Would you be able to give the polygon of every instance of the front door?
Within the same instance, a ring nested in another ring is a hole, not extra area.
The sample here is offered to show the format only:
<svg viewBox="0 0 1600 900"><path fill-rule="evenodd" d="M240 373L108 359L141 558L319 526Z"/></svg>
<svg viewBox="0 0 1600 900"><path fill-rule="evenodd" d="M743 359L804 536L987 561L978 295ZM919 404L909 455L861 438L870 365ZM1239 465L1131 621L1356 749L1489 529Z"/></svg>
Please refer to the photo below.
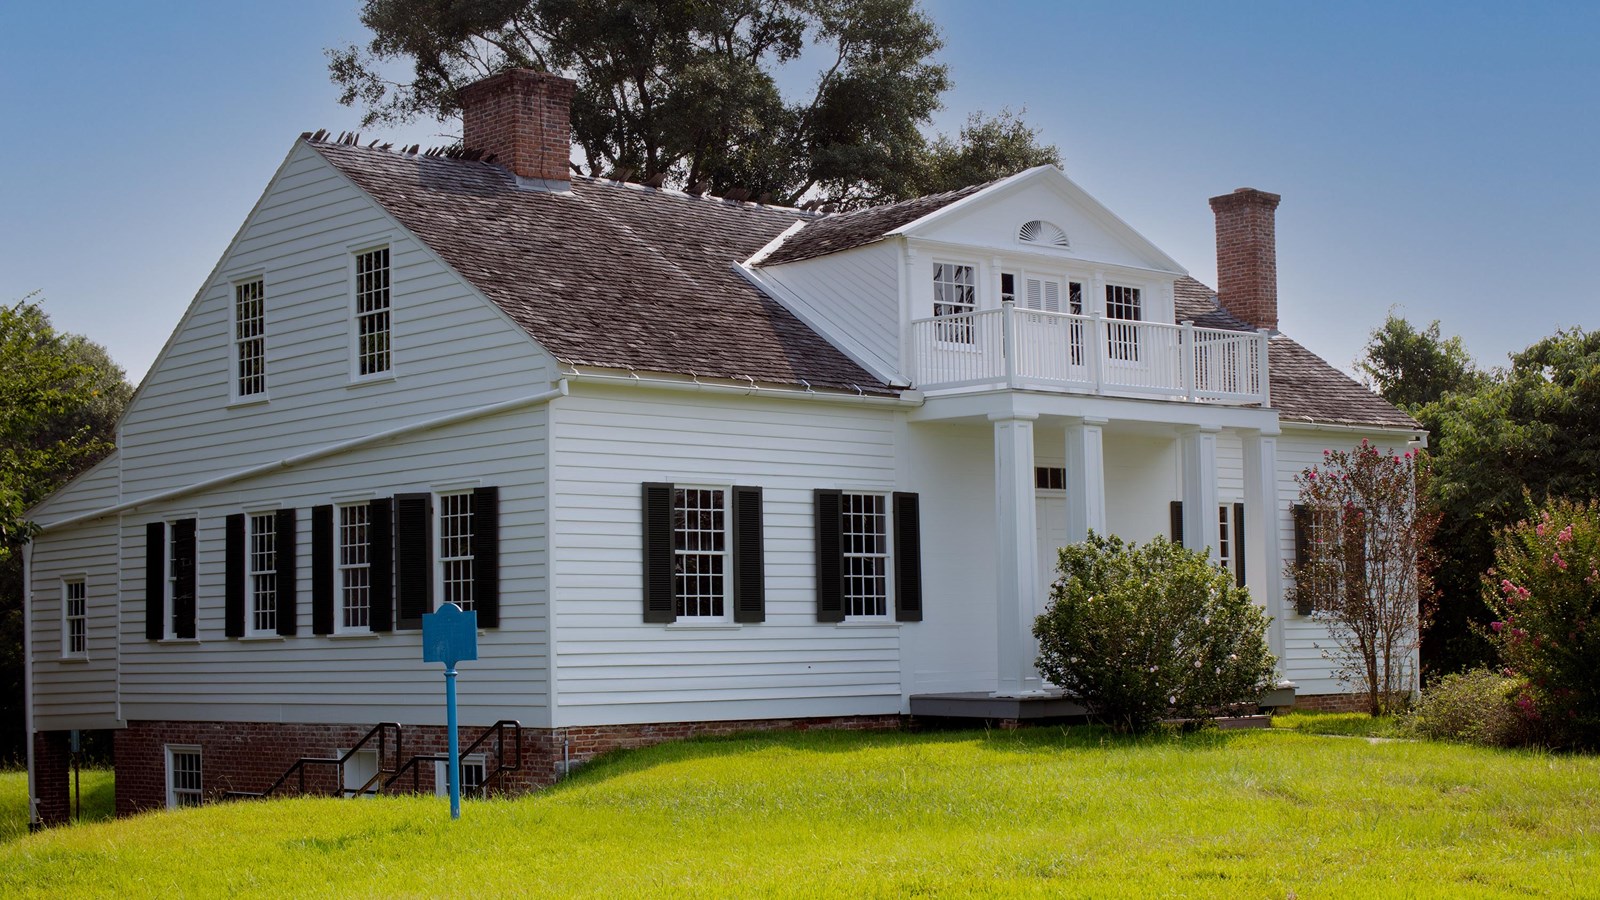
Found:
<svg viewBox="0 0 1600 900"><path fill-rule="evenodd" d="M1037 539L1041 589L1034 614L1043 614L1050 596L1050 586L1056 578L1058 550L1068 544L1066 497L1064 490L1036 490Z"/></svg>

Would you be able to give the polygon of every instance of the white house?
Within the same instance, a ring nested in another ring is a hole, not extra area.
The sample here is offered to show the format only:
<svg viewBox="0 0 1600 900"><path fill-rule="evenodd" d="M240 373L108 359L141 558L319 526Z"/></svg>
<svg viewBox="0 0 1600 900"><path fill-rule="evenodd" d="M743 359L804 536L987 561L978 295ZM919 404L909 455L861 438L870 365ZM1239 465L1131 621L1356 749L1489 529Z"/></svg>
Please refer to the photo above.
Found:
<svg viewBox="0 0 1600 900"><path fill-rule="evenodd" d="M1296 474L1328 448L1369 440L1394 448L1420 438L1416 423L1278 332L1272 194L1246 189L1215 198L1221 289L1214 294L1052 166L944 195L833 216L569 175L568 81L520 70L467 90L464 155L436 156L301 137L154 362L121 421L117 452L32 512L44 529L27 552L29 690L40 815L65 815L65 737L71 729L116 729L118 813L266 787L300 757L348 758L357 788L443 740L440 668L421 662L419 616L448 600L479 613L480 659L461 668L462 722L474 728L516 719L522 764L505 785L543 784L568 760L667 736L773 725L883 726L966 699L999 698L1016 711L1042 692L1029 627L1044 603L1055 549L1096 530L1139 540L1176 533L1234 571L1272 616L1271 644L1303 704L1343 694L1316 647L1322 628L1282 601ZM495 769L510 751L490 741L475 750Z"/></svg>

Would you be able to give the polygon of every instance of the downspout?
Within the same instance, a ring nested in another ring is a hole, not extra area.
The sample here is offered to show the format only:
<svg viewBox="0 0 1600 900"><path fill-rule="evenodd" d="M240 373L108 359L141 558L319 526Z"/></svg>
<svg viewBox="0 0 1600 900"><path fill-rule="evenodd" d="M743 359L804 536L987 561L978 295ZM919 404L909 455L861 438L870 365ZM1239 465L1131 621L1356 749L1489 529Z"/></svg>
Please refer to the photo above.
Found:
<svg viewBox="0 0 1600 900"><path fill-rule="evenodd" d="M39 830L42 826L37 795L36 765L34 743L34 685L32 635L32 568L31 561L33 546L31 539L21 547L23 588L22 593L24 674L24 734L26 745L28 805L28 826L30 831Z"/></svg>

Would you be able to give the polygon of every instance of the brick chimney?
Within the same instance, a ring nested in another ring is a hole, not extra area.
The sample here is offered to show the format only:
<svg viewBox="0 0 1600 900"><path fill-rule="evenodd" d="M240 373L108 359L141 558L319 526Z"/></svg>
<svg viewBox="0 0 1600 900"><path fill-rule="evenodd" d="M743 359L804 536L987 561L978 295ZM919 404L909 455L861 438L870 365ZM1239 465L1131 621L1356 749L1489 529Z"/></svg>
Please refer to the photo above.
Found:
<svg viewBox="0 0 1600 900"><path fill-rule="evenodd" d="M459 97L463 110L463 147L494 154L497 162L521 178L543 181L553 189L564 189L570 181L571 130L570 107L575 82L556 75L525 69L512 69L500 73L462 88Z"/></svg>
<svg viewBox="0 0 1600 900"><path fill-rule="evenodd" d="M1240 188L1231 193L1211 198L1209 202L1215 214L1219 304L1233 315L1257 328L1278 330L1278 318L1275 237L1275 211L1281 199L1280 195L1249 188Z"/></svg>

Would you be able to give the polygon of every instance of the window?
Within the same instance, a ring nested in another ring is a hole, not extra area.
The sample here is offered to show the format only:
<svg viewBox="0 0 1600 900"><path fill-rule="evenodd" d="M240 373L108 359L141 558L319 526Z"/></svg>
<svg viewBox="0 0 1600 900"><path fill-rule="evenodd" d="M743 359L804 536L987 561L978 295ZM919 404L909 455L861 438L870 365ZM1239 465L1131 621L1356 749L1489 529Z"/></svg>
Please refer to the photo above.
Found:
<svg viewBox="0 0 1600 900"><path fill-rule="evenodd" d="M1065 490L1065 467L1036 467L1035 473L1036 477L1036 489L1049 490Z"/></svg>
<svg viewBox="0 0 1600 900"><path fill-rule="evenodd" d="M62 579L63 619L63 636L62 655L73 657L80 657L86 655L87 643L86 604L86 589L85 580L81 577Z"/></svg>
<svg viewBox="0 0 1600 900"><path fill-rule="evenodd" d="M936 331L936 339L943 342L969 344L974 343L974 319L971 314L975 312L976 302L974 266L935 262L933 279L934 289L934 317L959 317L955 321L940 323Z"/></svg>
<svg viewBox="0 0 1600 900"><path fill-rule="evenodd" d="M256 634L277 633L278 592L277 577L277 514L270 513L248 515L249 531L247 561L247 579L249 602L249 632Z"/></svg>
<svg viewBox="0 0 1600 900"><path fill-rule="evenodd" d="M203 799L201 756L201 749L196 746L170 746L166 747L167 793L167 804L169 808L199 806Z"/></svg>
<svg viewBox="0 0 1600 900"><path fill-rule="evenodd" d="M473 795L481 791L486 780L486 757L481 754L474 754L460 758L460 789L463 796ZM435 760L435 795L440 796L448 796L448 760Z"/></svg>
<svg viewBox="0 0 1600 900"><path fill-rule="evenodd" d="M166 522L149 522L146 527L146 582L145 637L150 640L195 638L195 544L196 520L189 518Z"/></svg>
<svg viewBox="0 0 1600 900"><path fill-rule="evenodd" d="M1017 298L1015 285L1016 279L1016 275L1009 272L1003 272L1000 277L1001 279L1000 298L1001 302L1015 302Z"/></svg>
<svg viewBox="0 0 1600 900"><path fill-rule="evenodd" d="M888 614L889 586L888 580L889 542L887 499L881 494L841 494L842 529L841 533L844 576L844 602L847 616L882 617Z"/></svg>
<svg viewBox="0 0 1600 900"><path fill-rule="evenodd" d="M367 503L338 506L336 562L340 603L338 630L342 632L367 632L371 626L371 569L369 556L371 508Z"/></svg>
<svg viewBox="0 0 1600 900"><path fill-rule="evenodd" d="M1139 360L1139 341L1138 326L1130 323L1142 321L1141 289L1116 285L1106 285L1106 318L1113 321L1107 322L1108 355L1111 360L1135 362Z"/></svg>
<svg viewBox="0 0 1600 900"><path fill-rule="evenodd" d="M391 370L391 328L390 263L389 248L384 247L356 254L355 259L355 376L359 378L386 373Z"/></svg>
<svg viewBox="0 0 1600 900"><path fill-rule="evenodd" d="M234 326L235 370L234 389L236 398L260 397L266 395L265 348L264 283L261 277L251 280L234 284Z"/></svg>
<svg viewBox="0 0 1600 900"><path fill-rule="evenodd" d="M473 495L469 493L442 494L438 498L438 572L441 602L455 604L465 611L474 609L473 544Z"/></svg>
<svg viewBox="0 0 1600 900"><path fill-rule="evenodd" d="M673 493L673 561L675 613L678 617L723 617L725 613L727 558L726 491L714 488L675 487Z"/></svg>
<svg viewBox="0 0 1600 900"><path fill-rule="evenodd" d="M1072 321L1070 325L1070 343L1071 361L1073 365L1080 365L1084 364L1083 355L1083 323L1079 321ZM1068 311L1073 315L1082 315L1084 311L1083 302L1083 286L1081 282L1068 282Z"/></svg>
<svg viewBox="0 0 1600 900"><path fill-rule="evenodd" d="M1226 571L1231 567L1233 556L1233 538L1231 525L1230 508L1227 504L1218 506L1218 541L1217 546L1219 567Z"/></svg>

